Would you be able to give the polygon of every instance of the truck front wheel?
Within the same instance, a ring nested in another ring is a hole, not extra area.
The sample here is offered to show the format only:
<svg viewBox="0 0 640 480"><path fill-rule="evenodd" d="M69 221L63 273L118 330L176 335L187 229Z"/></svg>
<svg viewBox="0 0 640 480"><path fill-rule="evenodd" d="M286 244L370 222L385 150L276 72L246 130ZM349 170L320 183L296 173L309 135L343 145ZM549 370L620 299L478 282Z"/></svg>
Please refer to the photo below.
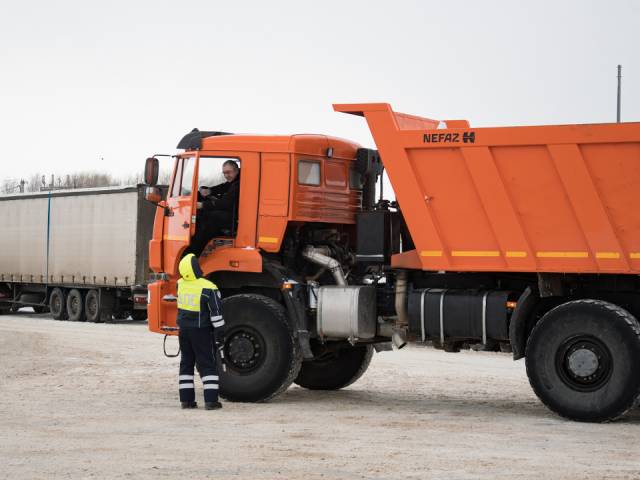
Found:
<svg viewBox="0 0 640 480"><path fill-rule="evenodd" d="M291 384L299 372L302 359L299 345L293 338L286 311L279 303L265 296L253 294L240 294L222 300L222 312L226 325L226 340L225 347L226 373L219 365L220 385L220 395L229 401L252 402L259 402L271 399L283 393Z"/></svg>
<svg viewBox="0 0 640 480"><path fill-rule="evenodd" d="M50 308L53 319L58 320L65 320L69 318L67 307L67 296L64 290L57 287L53 289L50 298Z"/></svg>
<svg viewBox="0 0 640 480"><path fill-rule="evenodd" d="M620 417L640 403L640 322L627 311L613 304L597 300L579 300L560 305L546 314L537 324L529 337L525 354L527 374L534 392L547 407L561 416L575 421L594 422L608 422Z"/></svg>
<svg viewBox="0 0 640 480"><path fill-rule="evenodd" d="M371 361L374 351L371 345L349 348L344 348L327 352L312 361L304 361L297 377L293 382L302 387L313 390L331 390L344 388L356 382L366 371Z"/></svg>

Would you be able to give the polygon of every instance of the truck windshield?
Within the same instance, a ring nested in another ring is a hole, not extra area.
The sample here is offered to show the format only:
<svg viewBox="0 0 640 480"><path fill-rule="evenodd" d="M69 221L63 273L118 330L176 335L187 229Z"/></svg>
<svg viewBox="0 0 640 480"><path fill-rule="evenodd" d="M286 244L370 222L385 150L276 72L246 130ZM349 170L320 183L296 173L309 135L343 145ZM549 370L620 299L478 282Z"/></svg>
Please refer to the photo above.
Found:
<svg viewBox="0 0 640 480"><path fill-rule="evenodd" d="M182 196L190 196L191 194L195 163L195 157L184 157L179 159L172 189L171 197Z"/></svg>

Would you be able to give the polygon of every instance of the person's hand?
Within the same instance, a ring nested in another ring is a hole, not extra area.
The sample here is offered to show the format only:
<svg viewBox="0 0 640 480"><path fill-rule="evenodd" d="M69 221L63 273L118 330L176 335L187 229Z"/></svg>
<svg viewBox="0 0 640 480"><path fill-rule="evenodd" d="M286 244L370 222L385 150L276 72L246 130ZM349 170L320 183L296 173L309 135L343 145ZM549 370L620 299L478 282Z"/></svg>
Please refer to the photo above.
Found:
<svg viewBox="0 0 640 480"><path fill-rule="evenodd" d="M205 187L201 188L200 189L200 194L205 197L211 196L211 190L208 188L203 188Z"/></svg>
<svg viewBox="0 0 640 480"><path fill-rule="evenodd" d="M202 202L197 202L197 209L202 209L202 204L203 206Z"/></svg>
<svg viewBox="0 0 640 480"><path fill-rule="evenodd" d="M219 350L223 349L225 344L226 339L225 335L218 335L217 337L216 346L217 346Z"/></svg>

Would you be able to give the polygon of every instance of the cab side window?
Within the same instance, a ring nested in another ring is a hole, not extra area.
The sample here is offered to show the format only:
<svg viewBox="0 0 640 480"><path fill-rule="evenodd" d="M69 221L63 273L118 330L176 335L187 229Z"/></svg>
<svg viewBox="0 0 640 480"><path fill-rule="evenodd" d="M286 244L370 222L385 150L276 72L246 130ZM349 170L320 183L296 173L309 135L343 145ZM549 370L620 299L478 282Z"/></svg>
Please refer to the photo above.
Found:
<svg viewBox="0 0 640 480"><path fill-rule="evenodd" d="M363 190L362 178L361 174L360 174L353 165L349 169L349 186L350 190Z"/></svg>
<svg viewBox="0 0 640 480"><path fill-rule="evenodd" d="M222 172L224 163L230 160L235 162L238 168L241 169L240 160L241 159L228 157L216 157L200 156L198 178L198 188L215 186L217 185L224 184L226 180Z"/></svg>
<svg viewBox="0 0 640 480"><path fill-rule="evenodd" d="M302 160L298 160L298 182L300 185L321 186L321 169L320 162Z"/></svg>
<svg viewBox="0 0 640 480"><path fill-rule="evenodd" d="M190 196L191 194L195 163L195 157L184 157L179 160L174 179L171 195L172 197L185 196Z"/></svg>

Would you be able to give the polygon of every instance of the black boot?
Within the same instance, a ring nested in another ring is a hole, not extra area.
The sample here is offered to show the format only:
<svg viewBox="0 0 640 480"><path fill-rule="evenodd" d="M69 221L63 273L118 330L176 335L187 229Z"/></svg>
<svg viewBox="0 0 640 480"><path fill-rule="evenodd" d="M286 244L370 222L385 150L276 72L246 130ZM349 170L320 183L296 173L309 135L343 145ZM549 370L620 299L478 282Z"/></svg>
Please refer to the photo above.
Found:
<svg viewBox="0 0 640 480"><path fill-rule="evenodd" d="M209 410L220 409L222 408L222 404L219 402L205 402L205 410Z"/></svg>
<svg viewBox="0 0 640 480"><path fill-rule="evenodd" d="M197 402L193 401L194 402L181 402L181 407L182 409L197 408Z"/></svg>

